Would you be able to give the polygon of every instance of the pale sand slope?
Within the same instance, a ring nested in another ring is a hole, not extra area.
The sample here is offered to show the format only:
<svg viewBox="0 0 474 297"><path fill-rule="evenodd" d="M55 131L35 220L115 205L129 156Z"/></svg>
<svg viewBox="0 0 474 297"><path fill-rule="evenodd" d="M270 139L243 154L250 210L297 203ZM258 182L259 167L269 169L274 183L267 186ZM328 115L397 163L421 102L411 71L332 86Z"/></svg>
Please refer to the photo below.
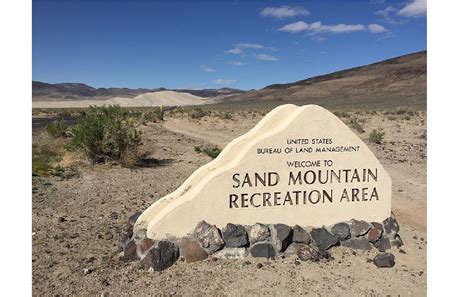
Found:
<svg viewBox="0 0 474 297"><path fill-rule="evenodd" d="M33 108L83 108L92 105L102 106L109 105L119 105L125 107L135 107L158 106L162 105L167 106L174 106L197 105L206 104L208 100L205 98L186 93L171 91L161 91L157 92L147 93L131 98L117 97L105 100L81 100L47 101L32 101Z"/></svg>

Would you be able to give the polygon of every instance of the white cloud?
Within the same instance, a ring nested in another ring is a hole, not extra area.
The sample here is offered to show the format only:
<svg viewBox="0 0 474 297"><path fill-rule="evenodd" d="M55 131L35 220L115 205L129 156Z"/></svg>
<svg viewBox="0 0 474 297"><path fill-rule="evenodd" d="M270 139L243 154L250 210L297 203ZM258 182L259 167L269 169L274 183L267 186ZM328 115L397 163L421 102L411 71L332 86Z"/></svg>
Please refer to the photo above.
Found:
<svg viewBox="0 0 474 297"><path fill-rule="evenodd" d="M231 49L226 51L225 53L236 54L241 54L244 52L239 48L233 48Z"/></svg>
<svg viewBox="0 0 474 297"><path fill-rule="evenodd" d="M213 84L222 85L229 85L233 84L237 82L237 80L228 79L224 79L218 78L220 79L217 79L211 82L215 83Z"/></svg>
<svg viewBox="0 0 474 297"><path fill-rule="evenodd" d="M387 32L387 30L384 26L377 24L370 24L366 27L368 27L369 32L374 33L380 33Z"/></svg>
<svg viewBox="0 0 474 297"><path fill-rule="evenodd" d="M200 67L201 67L203 71L208 72L215 72L217 71L213 68L206 65L200 65Z"/></svg>
<svg viewBox="0 0 474 297"><path fill-rule="evenodd" d="M266 47L262 45L254 43L237 43L239 44L235 44L233 48L229 50L225 51L225 53L235 54L239 55L243 55L244 53L244 49L260 49L273 50L273 51L277 50L277 48L271 47Z"/></svg>
<svg viewBox="0 0 474 297"><path fill-rule="evenodd" d="M299 16L297 15L307 16L311 14L310 12L302 7L280 6L282 7L267 7L262 10L260 14L265 17L270 17L278 19L282 19L290 17Z"/></svg>
<svg viewBox="0 0 474 297"><path fill-rule="evenodd" d="M316 23L312 23L309 27L309 30L314 33L322 32L333 33L349 33L354 32L361 31L365 30L365 26L360 24L344 24L328 25L324 25L320 22L314 22Z"/></svg>
<svg viewBox="0 0 474 297"><path fill-rule="evenodd" d="M426 15L427 7L427 1L425 0L415 0L410 3L397 12L397 15L400 15L406 17L414 17Z"/></svg>
<svg viewBox="0 0 474 297"><path fill-rule="evenodd" d="M268 61L278 61L278 59L276 57L269 55L261 53L255 56L257 60Z"/></svg>
<svg viewBox="0 0 474 297"><path fill-rule="evenodd" d="M240 61L230 61L229 64L236 66L242 66L246 64L247 63L244 63Z"/></svg>
<svg viewBox="0 0 474 297"><path fill-rule="evenodd" d="M288 24L278 29L278 31L282 31L292 33L299 33L299 32L307 30L309 27L309 25L305 22L301 21L293 23L289 24Z"/></svg>
<svg viewBox="0 0 474 297"><path fill-rule="evenodd" d="M259 44L251 43L240 43L234 46L237 48L242 48L240 49L244 48L261 49L265 48L265 47Z"/></svg>
<svg viewBox="0 0 474 297"><path fill-rule="evenodd" d="M396 11L397 13L397 9L392 6L389 6L385 8L385 9L377 11L375 14L381 17L381 20L379 20L393 25L397 25L402 23L405 21L395 20L392 16Z"/></svg>
<svg viewBox="0 0 474 297"><path fill-rule="evenodd" d="M323 33L348 33L367 30L365 26L360 24L345 24L325 25L320 22L315 22L311 24L306 23L301 21L289 24L288 24L277 30L292 33L297 33L305 31L309 32L310 34Z"/></svg>
<svg viewBox="0 0 474 297"><path fill-rule="evenodd" d="M388 7L382 10L381 10L378 11L374 14L379 15L383 17L388 17L390 13L397 11L397 9L391 6L388 6Z"/></svg>

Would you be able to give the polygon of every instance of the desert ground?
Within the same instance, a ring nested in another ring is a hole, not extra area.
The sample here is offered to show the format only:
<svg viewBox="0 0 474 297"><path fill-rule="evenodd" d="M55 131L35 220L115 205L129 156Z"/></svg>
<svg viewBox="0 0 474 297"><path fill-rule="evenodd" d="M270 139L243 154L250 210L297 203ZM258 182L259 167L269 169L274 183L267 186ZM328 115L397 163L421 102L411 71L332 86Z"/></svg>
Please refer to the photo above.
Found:
<svg viewBox="0 0 474 297"><path fill-rule="evenodd" d="M166 112L164 121L141 126L143 144L150 152L150 166L127 168L112 164L91 165L76 157L64 157L60 162L64 168L72 168L68 176L33 176L32 213L32 277L33 295L275 295L341 295L345 296L364 295L426 296L426 245L426 112L400 110L352 110L336 111L341 119L350 125L351 119L357 119L359 127L352 126L380 160L392 178L393 186L392 209L401 227L400 234L405 244L400 249L392 248L396 263L393 268L378 268L368 260L378 253L374 250L355 253L341 246L330 249L335 260L324 263L296 262L294 256L269 260L258 258L248 258L244 260L207 260L190 264L179 261L163 272L151 272L140 270L136 262L121 262L118 243L126 226L128 218L136 212L145 210L152 202L173 191L195 170L212 159L208 156L194 151L195 146L217 146L222 148L234 138L247 132L269 111L270 107L253 107L241 105L208 106L210 114L197 118L189 117L190 108ZM54 141L37 125L33 130L33 145L51 145ZM382 145L369 142L371 129L381 129L386 133ZM38 112L33 115L33 121L49 116ZM264 264L261 268L257 268L258 263Z"/></svg>

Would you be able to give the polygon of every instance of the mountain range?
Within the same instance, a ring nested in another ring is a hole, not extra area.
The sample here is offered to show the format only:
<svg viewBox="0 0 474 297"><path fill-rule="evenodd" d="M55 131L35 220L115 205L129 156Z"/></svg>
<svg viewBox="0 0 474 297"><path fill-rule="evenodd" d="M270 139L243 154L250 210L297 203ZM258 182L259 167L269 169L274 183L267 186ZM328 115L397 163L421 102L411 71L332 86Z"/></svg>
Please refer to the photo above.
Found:
<svg viewBox="0 0 474 297"><path fill-rule="evenodd" d="M33 101L103 100L119 97L126 98L133 98L146 93L153 93L163 91L172 91L180 93L187 93L204 98L208 98L207 102L228 104L239 103L263 103L288 101L289 103L306 104L316 104L327 107L359 107L382 108L403 106L426 109L427 95L427 51L421 51L362 66L317 76L294 82L283 84L273 84L258 90L247 91L229 88L193 90L189 89L167 89L162 87L154 89L104 88L96 88L80 83L63 83L55 84L33 81Z"/></svg>

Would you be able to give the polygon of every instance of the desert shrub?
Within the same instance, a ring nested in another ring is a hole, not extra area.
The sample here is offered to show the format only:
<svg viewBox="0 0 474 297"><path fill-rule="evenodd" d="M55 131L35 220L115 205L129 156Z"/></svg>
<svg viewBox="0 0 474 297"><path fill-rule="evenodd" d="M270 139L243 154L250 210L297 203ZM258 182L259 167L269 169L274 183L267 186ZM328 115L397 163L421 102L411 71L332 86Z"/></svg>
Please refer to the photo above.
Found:
<svg viewBox="0 0 474 297"><path fill-rule="evenodd" d="M52 123L46 125L44 129L48 134L55 138L63 137L67 137L68 135L68 128L64 121L64 120L57 121L57 120Z"/></svg>
<svg viewBox="0 0 474 297"><path fill-rule="evenodd" d="M335 111L334 114L335 115L340 118L348 118L350 117L349 113L342 111Z"/></svg>
<svg viewBox="0 0 474 297"><path fill-rule="evenodd" d="M229 120L232 119L232 114L230 112L226 112L222 114L220 114L220 117L225 120Z"/></svg>
<svg viewBox="0 0 474 297"><path fill-rule="evenodd" d="M370 134L369 136L369 140L374 143L379 144L381 144L385 134L383 131L378 130L374 129Z"/></svg>
<svg viewBox="0 0 474 297"><path fill-rule="evenodd" d="M349 122L349 126L355 130L360 133L363 133L365 131L362 124L357 118L353 117L354 118L351 118Z"/></svg>
<svg viewBox="0 0 474 297"><path fill-rule="evenodd" d="M411 117L417 115L417 112L409 108L403 107L399 107L401 108L397 108L394 113L397 115L407 115Z"/></svg>
<svg viewBox="0 0 474 297"><path fill-rule="evenodd" d="M143 117L145 122L151 122L155 123L159 121L163 121L164 119L164 110L162 106L158 108L154 108L153 110L149 111L143 113Z"/></svg>
<svg viewBox="0 0 474 297"><path fill-rule="evenodd" d="M212 158L216 158L220 153L221 152L220 149L214 146L215 147L207 147L199 146L195 146L194 149L197 153L204 153L210 157Z"/></svg>
<svg viewBox="0 0 474 297"><path fill-rule="evenodd" d="M111 160L123 162L134 155L141 143L141 138L139 133L136 128L137 124L136 120L128 112L117 105L113 106L102 107L92 106L85 112L72 132L73 135L67 148L83 151L90 160L94 162L105 162Z"/></svg>
<svg viewBox="0 0 474 297"><path fill-rule="evenodd" d="M60 152L51 146L33 144L32 149L32 171L33 175L42 176L46 176L53 175L58 166L54 165L61 160Z"/></svg>
<svg viewBox="0 0 474 297"><path fill-rule="evenodd" d="M58 116L62 118L71 117L72 115L71 111L67 110L61 110L58 112Z"/></svg>
<svg viewBox="0 0 474 297"><path fill-rule="evenodd" d="M205 111L201 108L194 108L189 114L192 119L199 119L203 117L208 115L209 113Z"/></svg>
<svg viewBox="0 0 474 297"><path fill-rule="evenodd" d="M398 120L397 119L397 117L393 116L388 116L387 118L392 121Z"/></svg>

